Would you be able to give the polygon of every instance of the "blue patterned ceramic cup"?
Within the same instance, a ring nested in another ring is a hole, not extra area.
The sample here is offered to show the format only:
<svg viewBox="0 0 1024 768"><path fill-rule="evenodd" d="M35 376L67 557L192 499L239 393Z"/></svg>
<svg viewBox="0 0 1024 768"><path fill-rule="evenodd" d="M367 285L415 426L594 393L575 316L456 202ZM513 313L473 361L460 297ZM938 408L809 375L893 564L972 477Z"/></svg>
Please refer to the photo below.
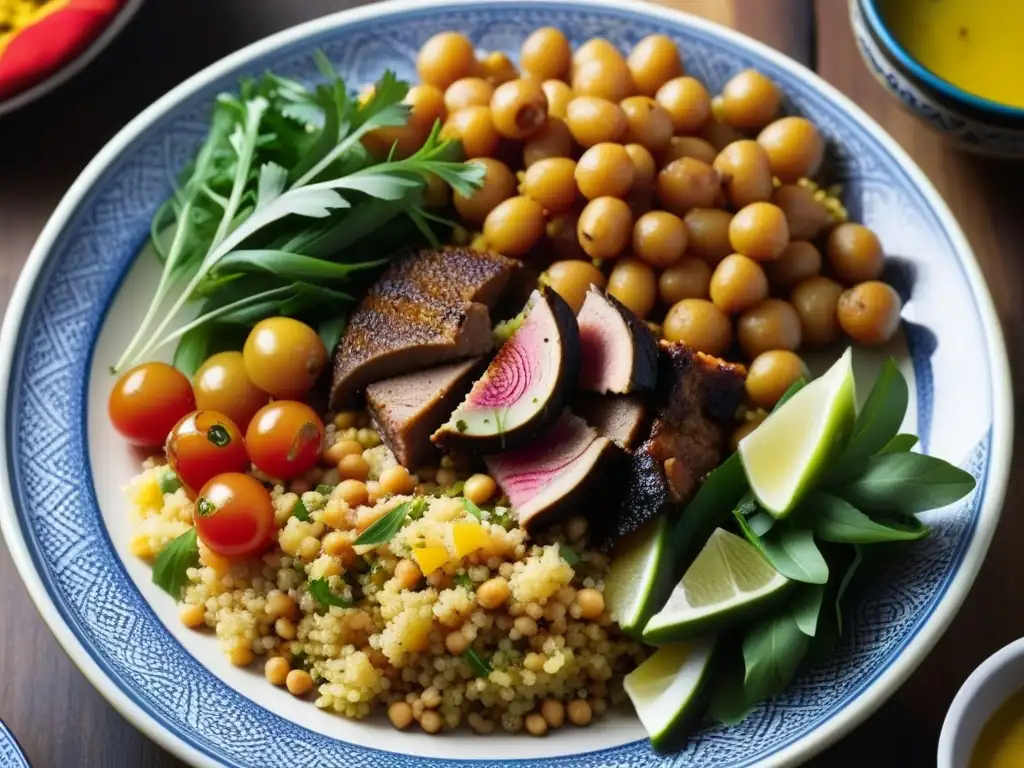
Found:
<svg viewBox="0 0 1024 768"><path fill-rule="evenodd" d="M879 0L848 0L852 26L858 49L869 70L885 89L922 122L946 136L958 147L981 154L1006 157L1024 157L1024 109L1004 104L974 95L941 78L914 59L892 33L879 9Z"/></svg>

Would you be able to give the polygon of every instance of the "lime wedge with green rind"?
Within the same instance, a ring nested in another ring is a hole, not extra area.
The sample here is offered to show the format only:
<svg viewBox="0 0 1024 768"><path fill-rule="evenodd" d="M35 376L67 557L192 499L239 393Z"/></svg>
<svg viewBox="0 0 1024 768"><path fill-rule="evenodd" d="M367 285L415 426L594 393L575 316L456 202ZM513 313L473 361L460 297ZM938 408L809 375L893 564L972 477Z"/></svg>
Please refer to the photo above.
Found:
<svg viewBox="0 0 1024 768"><path fill-rule="evenodd" d="M625 631L639 638L647 621L657 608L650 598L660 574L670 567L667 554L671 522L668 515L662 515L639 529L623 540L616 546L608 573L605 579L604 597L606 607L612 619Z"/></svg>
<svg viewBox="0 0 1024 768"><path fill-rule="evenodd" d="M702 635L720 632L763 612L784 596L793 585L792 581L775 570L754 546L738 536L719 528L715 530L670 596L665 606L648 621L643 633L645 642L657 645L678 642Z"/></svg>
<svg viewBox="0 0 1024 768"><path fill-rule="evenodd" d="M776 518L784 518L797 506L805 493L814 487L831 462L844 448L852 431L856 415L856 398L851 351L849 347L844 354L823 376L810 382L783 405L769 415L762 424L739 443L738 452L751 489L762 507Z"/></svg>
<svg viewBox="0 0 1024 768"><path fill-rule="evenodd" d="M692 727L697 725L704 711L716 658L716 638L705 637L692 642L667 646L659 649L624 678L624 688L650 738L652 747L659 752L677 749L684 745Z"/></svg>

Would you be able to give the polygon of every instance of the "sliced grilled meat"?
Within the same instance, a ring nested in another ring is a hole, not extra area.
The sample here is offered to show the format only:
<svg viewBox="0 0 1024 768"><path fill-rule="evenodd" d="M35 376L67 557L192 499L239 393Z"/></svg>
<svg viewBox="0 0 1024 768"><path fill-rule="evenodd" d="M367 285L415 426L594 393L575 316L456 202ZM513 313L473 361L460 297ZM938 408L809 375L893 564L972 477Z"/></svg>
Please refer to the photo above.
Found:
<svg viewBox="0 0 1024 768"><path fill-rule="evenodd" d="M341 408L352 403L368 384L419 369L483 354L491 349L492 343L489 310L497 300L516 267L516 262L500 255L462 249L443 249L413 253L396 260L368 291L350 318L348 326L335 354L330 403L333 408Z"/></svg>
<svg viewBox="0 0 1024 768"><path fill-rule="evenodd" d="M437 450L430 440L430 436L444 421L455 406L468 391L481 362L480 357L402 375L374 383L366 388L367 405L384 443L388 446L402 465L414 470L436 454Z"/></svg>
<svg viewBox="0 0 1024 768"><path fill-rule="evenodd" d="M628 534L650 519L687 503L692 497L702 479L724 459L736 409L742 401L746 371L743 366L726 362L712 356L694 351L682 344L661 342L659 383L660 407L649 437L633 454L628 483L613 532L616 537Z"/></svg>
<svg viewBox="0 0 1024 768"><path fill-rule="evenodd" d="M657 342L648 326L618 300L591 285L578 316L578 322L581 342L581 368L579 382L581 389L602 393L626 394L653 390L657 383L658 360Z"/></svg>
<svg viewBox="0 0 1024 768"><path fill-rule="evenodd" d="M595 393L578 393L573 400L573 409L602 435L608 438L627 451L633 450L645 437L644 429L646 425L648 410L643 400L639 396L619 395L599 395Z"/></svg>

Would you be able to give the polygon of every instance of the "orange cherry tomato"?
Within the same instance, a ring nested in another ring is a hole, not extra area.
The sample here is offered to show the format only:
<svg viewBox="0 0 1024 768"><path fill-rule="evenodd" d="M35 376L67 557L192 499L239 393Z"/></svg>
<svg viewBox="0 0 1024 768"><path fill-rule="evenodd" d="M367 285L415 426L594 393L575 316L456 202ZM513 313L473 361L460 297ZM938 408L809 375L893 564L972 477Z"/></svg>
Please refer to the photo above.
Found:
<svg viewBox="0 0 1024 768"><path fill-rule="evenodd" d="M315 384L326 364L328 355L325 345L316 332L310 326L289 317L272 317L262 320L253 327L244 345L243 354L245 368L250 379L261 389L280 399L296 399L304 397Z"/></svg>
<svg viewBox="0 0 1024 768"><path fill-rule="evenodd" d="M241 430L245 430L254 414L271 400L269 394L257 387L247 375L242 353L237 351L227 351L213 355L205 361L195 374L193 386L197 408L201 410L213 410L224 414L234 421Z"/></svg>
<svg viewBox="0 0 1024 768"><path fill-rule="evenodd" d="M198 537L213 551L228 557L240 557L253 556L262 553L272 541L274 532L274 511L270 494L260 482L248 475L236 472L218 474L202 486L195 504L193 519Z"/></svg>
<svg viewBox="0 0 1024 768"><path fill-rule="evenodd" d="M200 410L188 414L175 425L168 436L165 451L170 468L174 471L191 497L214 476L227 472L245 472L250 464L241 432L236 424L225 414L210 410Z"/></svg>
<svg viewBox="0 0 1024 768"><path fill-rule="evenodd" d="M108 398L108 413L115 429L132 444L148 447L162 446L176 423L195 408L195 400L190 382L182 373L166 363L152 362L140 365L126 372L116 383Z"/></svg>
<svg viewBox="0 0 1024 768"><path fill-rule="evenodd" d="M299 476L318 464L324 439L324 425L314 410L302 402L282 400L271 403L260 409L253 417L247 430L245 440L249 456L253 464L268 475L276 479L286 480Z"/></svg>

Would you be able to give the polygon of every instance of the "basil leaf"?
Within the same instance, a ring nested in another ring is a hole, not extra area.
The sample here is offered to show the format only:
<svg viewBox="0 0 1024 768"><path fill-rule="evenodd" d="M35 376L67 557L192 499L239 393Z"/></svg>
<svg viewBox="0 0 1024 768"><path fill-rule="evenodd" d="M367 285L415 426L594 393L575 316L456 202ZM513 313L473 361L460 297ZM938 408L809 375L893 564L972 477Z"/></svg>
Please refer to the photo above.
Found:
<svg viewBox="0 0 1024 768"><path fill-rule="evenodd" d="M793 618L799 628L805 635L813 638L816 634L825 591L825 585L814 584L801 587L794 599L792 605Z"/></svg>
<svg viewBox="0 0 1024 768"><path fill-rule="evenodd" d="M793 580L814 584L824 584L828 581L829 572L827 564L814 542L812 531L786 523L777 524L762 537L754 532L746 519L739 517L737 521L746 538L759 549L772 566L780 573Z"/></svg>
<svg viewBox="0 0 1024 768"><path fill-rule="evenodd" d="M477 677L487 677L491 671L491 667L488 661L479 655L474 649L470 648L463 655L469 664L472 670Z"/></svg>
<svg viewBox="0 0 1024 768"><path fill-rule="evenodd" d="M308 522L311 518L307 508L306 507L301 498L299 498L292 507L290 515L304 522Z"/></svg>
<svg viewBox="0 0 1024 768"><path fill-rule="evenodd" d="M747 697L744 684L745 669L742 654L731 652L723 662L724 669L721 673L708 707L708 713L711 718L724 725L731 726L743 721L753 709Z"/></svg>
<svg viewBox="0 0 1024 768"><path fill-rule="evenodd" d="M483 516L482 510L473 502L467 498L462 499L463 506L468 513L479 520L481 520Z"/></svg>
<svg viewBox="0 0 1024 768"><path fill-rule="evenodd" d="M897 434L905 416L909 398L907 383L891 356L886 362L882 372L876 380L863 407L857 417L851 437L836 466L836 478L845 480L856 474L857 470L873 455L879 451Z"/></svg>
<svg viewBox="0 0 1024 768"><path fill-rule="evenodd" d="M927 527L911 528L898 524L884 523L867 516L842 498L818 491L811 491L797 512L799 519L807 525L820 540L837 543L865 544L919 539L928 533Z"/></svg>
<svg viewBox="0 0 1024 768"><path fill-rule="evenodd" d="M975 488L976 482L971 474L936 457L911 452L907 453L884 453L872 457L861 475L834 492L861 510L893 512L908 515L945 506L963 498Z"/></svg>
<svg viewBox="0 0 1024 768"><path fill-rule="evenodd" d="M152 582L176 599L181 600L181 592L188 583L187 570L199 565L199 558L196 528L190 528L165 546L155 559L152 571Z"/></svg>
<svg viewBox="0 0 1024 768"><path fill-rule="evenodd" d="M335 594L332 590L329 583L326 579L321 578L308 581L308 590L316 602L321 605L327 607L333 606L343 608L348 608L354 605L353 601Z"/></svg>
<svg viewBox="0 0 1024 768"><path fill-rule="evenodd" d="M390 541L400 528L408 515L411 507L411 502L403 502L385 514L368 527L353 543L357 546L376 546Z"/></svg>
<svg viewBox="0 0 1024 768"><path fill-rule="evenodd" d="M858 545L854 545L855 554L853 559L847 568L839 584L835 599L835 606L837 625L839 633L842 634L843 630L843 623L841 607L841 601L854 577L857 571L863 562L863 551L862 547Z"/></svg>
<svg viewBox="0 0 1024 768"><path fill-rule="evenodd" d="M777 615L767 618L753 628L744 638L742 646L745 666L744 688L748 702L757 702L780 693L788 686L810 646L810 638L802 631L790 611L786 610Z"/></svg>
<svg viewBox="0 0 1024 768"><path fill-rule="evenodd" d="M182 485L178 476L172 471L169 470L161 475L159 482L160 492L163 494L175 493Z"/></svg>
<svg viewBox="0 0 1024 768"><path fill-rule="evenodd" d="M919 440L919 438L913 434L901 433L892 438L878 453L892 453L909 452L915 447Z"/></svg>

